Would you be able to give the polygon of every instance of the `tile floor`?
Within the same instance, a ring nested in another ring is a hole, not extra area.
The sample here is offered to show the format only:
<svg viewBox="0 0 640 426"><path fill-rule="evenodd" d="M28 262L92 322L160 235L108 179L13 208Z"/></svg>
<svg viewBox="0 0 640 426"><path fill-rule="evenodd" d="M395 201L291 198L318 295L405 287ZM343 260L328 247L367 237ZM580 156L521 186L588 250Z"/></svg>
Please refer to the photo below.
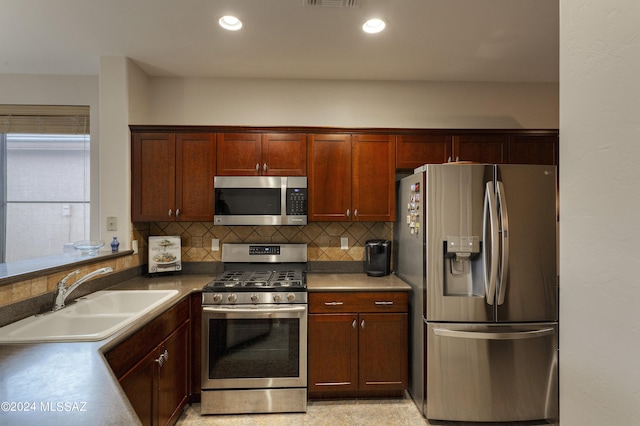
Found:
<svg viewBox="0 0 640 426"><path fill-rule="evenodd" d="M214 415L200 416L200 404L188 405L177 423L178 426L200 426L209 425L232 426L337 426L370 426L374 425L395 426L415 426L432 425L420 413L411 398L401 399L321 401L309 401L306 413L239 415ZM432 424L437 425L465 426L463 422L440 422ZM550 425L546 423L525 422L525 426ZM482 422L482 426L491 425ZM500 426L507 426L505 422Z"/></svg>

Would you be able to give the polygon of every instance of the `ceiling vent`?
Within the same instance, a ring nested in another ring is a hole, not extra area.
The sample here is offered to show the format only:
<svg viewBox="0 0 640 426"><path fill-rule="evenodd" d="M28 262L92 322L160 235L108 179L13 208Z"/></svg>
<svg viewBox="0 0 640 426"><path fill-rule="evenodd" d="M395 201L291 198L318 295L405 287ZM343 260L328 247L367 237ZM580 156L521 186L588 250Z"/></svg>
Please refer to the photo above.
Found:
<svg viewBox="0 0 640 426"><path fill-rule="evenodd" d="M303 0L303 6L308 7L321 7L344 8L352 8L359 7L361 0Z"/></svg>

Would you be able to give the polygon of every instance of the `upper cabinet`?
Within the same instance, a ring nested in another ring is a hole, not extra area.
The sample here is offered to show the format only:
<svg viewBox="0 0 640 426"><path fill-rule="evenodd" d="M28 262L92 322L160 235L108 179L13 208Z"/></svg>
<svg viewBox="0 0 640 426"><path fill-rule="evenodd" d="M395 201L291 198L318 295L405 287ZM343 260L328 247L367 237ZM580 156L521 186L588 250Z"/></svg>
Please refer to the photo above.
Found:
<svg viewBox="0 0 640 426"><path fill-rule="evenodd" d="M507 136L500 134L466 134L462 135L453 135L453 148L451 161L469 161L481 163L505 163L505 155Z"/></svg>
<svg viewBox="0 0 640 426"><path fill-rule="evenodd" d="M306 176L307 172L306 166L307 150L306 135L298 133L218 133L217 138L217 175L254 176L258 175L269 176Z"/></svg>
<svg viewBox="0 0 640 426"><path fill-rule="evenodd" d="M558 165L558 154L559 150L558 143L558 135L541 135L533 134L531 135L515 135L509 136L508 145L508 162L512 164L535 164Z"/></svg>
<svg viewBox="0 0 640 426"><path fill-rule="evenodd" d="M480 163L539 164L558 165L558 130L528 130L472 131L436 130L410 134L401 134L397 136L396 149L396 168L401 169L413 169L424 164L435 164L453 161L468 161Z"/></svg>
<svg viewBox="0 0 640 426"><path fill-rule="evenodd" d="M383 134L312 134L308 136L309 147L308 166L309 208L308 221L395 221L395 136Z"/></svg>
<svg viewBox="0 0 640 426"><path fill-rule="evenodd" d="M215 135L208 133L164 133L132 132L132 222L155 221L213 221L213 179L215 175Z"/></svg>
<svg viewBox="0 0 640 426"><path fill-rule="evenodd" d="M425 164L430 163L434 164L447 162L452 156L452 139L450 134L404 134L396 136L396 168L403 169L413 169Z"/></svg>

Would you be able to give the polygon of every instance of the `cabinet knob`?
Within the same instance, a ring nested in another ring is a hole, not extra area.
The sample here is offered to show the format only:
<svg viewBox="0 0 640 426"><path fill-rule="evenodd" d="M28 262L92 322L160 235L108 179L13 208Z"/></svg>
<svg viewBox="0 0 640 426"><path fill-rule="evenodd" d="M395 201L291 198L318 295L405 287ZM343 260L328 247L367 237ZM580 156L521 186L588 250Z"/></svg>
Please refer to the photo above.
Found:
<svg viewBox="0 0 640 426"><path fill-rule="evenodd" d="M168 217L172 217L173 213L172 209L169 209L168 213Z"/></svg>
<svg viewBox="0 0 640 426"><path fill-rule="evenodd" d="M263 166L263 172L267 172L267 168L268 170L266 163L264 163Z"/></svg>
<svg viewBox="0 0 640 426"><path fill-rule="evenodd" d="M364 331L365 325L365 321L364 318L361 322L361 329L363 329Z"/></svg>
<svg viewBox="0 0 640 426"><path fill-rule="evenodd" d="M356 327L356 320L354 319L352 323L352 328L355 329Z"/></svg>
<svg viewBox="0 0 640 426"><path fill-rule="evenodd" d="M354 217L358 217L358 209L355 209L354 212Z"/></svg>
<svg viewBox="0 0 640 426"><path fill-rule="evenodd" d="M350 217L350 209L347 209L346 214L347 217Z"/></svg>
<svg viewBox="0 0 640 426"><path fill-rule="evenodd" d="M181 212L180 209L177 209L176 212L176 217L180 217L179 216Z"/></svg>
<svg viewBox="0 0 640 426"><path fill-rule="evenodd" d="M256 163L255 169L257 174L258 173L259 173L260 170L259 163Z"/></svg>

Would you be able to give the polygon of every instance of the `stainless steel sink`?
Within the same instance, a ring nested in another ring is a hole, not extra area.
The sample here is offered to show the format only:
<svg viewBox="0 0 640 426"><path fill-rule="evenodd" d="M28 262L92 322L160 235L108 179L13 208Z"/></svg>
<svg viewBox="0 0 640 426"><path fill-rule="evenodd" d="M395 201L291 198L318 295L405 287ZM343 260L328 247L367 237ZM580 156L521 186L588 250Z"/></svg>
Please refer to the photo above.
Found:
<svg viewBox="0 0 640 426"><path fill-rule="evenodd" d="M178 296L178 290L121 290L111 291L107 290L97 292L85 297L78 299L76 303L58 311L49 314L38 316L32 316L0 328L0 343L41 342L64 341L93 341L102 340L133 322L160 305Z"/></svg>

